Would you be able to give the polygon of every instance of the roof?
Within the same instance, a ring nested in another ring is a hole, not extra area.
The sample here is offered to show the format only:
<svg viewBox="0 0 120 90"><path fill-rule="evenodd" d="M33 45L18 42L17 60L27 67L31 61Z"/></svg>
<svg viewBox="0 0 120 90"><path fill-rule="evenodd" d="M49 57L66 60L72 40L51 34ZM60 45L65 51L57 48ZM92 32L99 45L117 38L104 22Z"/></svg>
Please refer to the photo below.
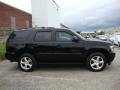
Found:
<svg viewBox="0 0 120 90"><path fill-rule="evenodd" d="M17 10L25 13L31 15L31 14L25 11L12 6L5 3L1 1L0 2L0 3L4 5Z"/></svg>
<svg viewBox="0 0 120 90"><path fill-rule="evenodd" d="M61 28L49 27L38 27L34 28L24 29L13 30L16 31L21 31L32 30L32 31L39 30L49 30L47 29L52 30L66 30L70 31L70 29Z"/></svg>
<svg viewBox="0 0 120 90"><path fill-rule="evenodd" d="M66 25L62 24L60 24L62 28L67 28L68 30L68 27Z"/></svg>

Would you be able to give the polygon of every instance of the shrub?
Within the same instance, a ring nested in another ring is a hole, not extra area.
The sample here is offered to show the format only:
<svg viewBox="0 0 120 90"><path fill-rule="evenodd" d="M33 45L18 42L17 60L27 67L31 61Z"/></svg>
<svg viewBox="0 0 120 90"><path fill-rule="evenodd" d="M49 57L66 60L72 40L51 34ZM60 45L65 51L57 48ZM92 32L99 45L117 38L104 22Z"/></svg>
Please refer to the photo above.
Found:
<svg viewBox="0 0 120 90"><path fill-rule="evenodd" d="M5 58L5 51L6 51L5 47L5 43L1 42L0 43L0 60L4 60Z"/></svg>

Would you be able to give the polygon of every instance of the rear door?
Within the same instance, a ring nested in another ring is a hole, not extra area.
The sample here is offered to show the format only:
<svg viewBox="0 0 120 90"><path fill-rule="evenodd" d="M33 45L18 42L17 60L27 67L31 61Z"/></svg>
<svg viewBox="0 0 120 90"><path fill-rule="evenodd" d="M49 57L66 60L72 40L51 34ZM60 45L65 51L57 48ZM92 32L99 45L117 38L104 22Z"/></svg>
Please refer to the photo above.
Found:
<svg viewBox="0 0 120 90"><path fill-rule="evenodd" d="M32 46L34 49L34 53L35 51L36 55L40 62L52 61L53 53L52 54L53 50L52 51L53 47L53 45L52 41L53 43L53 38L52 31L48 30L45 30L41 31L37 31L34 38L34 44Z"/></svg>

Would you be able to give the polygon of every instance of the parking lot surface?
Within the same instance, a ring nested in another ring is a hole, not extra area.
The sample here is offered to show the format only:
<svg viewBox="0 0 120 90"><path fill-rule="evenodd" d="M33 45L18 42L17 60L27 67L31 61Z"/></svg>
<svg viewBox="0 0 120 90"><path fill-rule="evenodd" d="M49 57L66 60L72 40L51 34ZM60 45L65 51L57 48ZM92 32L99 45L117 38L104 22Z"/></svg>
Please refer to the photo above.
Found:
<svg viewBox="0 0 120 90"><path fill-rule="evenodd" d="M40 65L38 70L36 70L32 72L26 73L28 72L23 72L17 67L17 63L10 63L10 62L6 60L7 61L0 62L0 90L120 90L120 50L118 47L116 50L115 48L116 56L116 57L112 65L108 66L107 67L104 71L100 72L93 72L89 71L84 67L81 65Z"/></svg>

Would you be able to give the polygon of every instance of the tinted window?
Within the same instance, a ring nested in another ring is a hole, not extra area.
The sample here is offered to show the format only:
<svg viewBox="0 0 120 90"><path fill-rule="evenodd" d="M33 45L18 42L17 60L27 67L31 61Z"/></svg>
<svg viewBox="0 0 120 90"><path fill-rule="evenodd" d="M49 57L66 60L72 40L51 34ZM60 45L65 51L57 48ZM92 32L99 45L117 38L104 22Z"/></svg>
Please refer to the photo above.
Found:
<svg viewBox="0 0 120 90"><path fill-rule="evenodd" d="M46 42L51 41L52 37L52 33L49 31L40 31L39 33L38 31L35 37L35 41L40 42Z"/></svg>
<svg viewBox="0 0 120 90"><path fill-rule="evenodd" d="M9 38L11 41L18 42L25 41L30 34L32 32L28 31L16 31L12 33Z"/></svg>
<svg viewBox="0 0 120 90"><path fill-rule="evenodd" d="M66 32L56 32L56 41L72 41L72 37L73 39L72 35Z"/></svg>

